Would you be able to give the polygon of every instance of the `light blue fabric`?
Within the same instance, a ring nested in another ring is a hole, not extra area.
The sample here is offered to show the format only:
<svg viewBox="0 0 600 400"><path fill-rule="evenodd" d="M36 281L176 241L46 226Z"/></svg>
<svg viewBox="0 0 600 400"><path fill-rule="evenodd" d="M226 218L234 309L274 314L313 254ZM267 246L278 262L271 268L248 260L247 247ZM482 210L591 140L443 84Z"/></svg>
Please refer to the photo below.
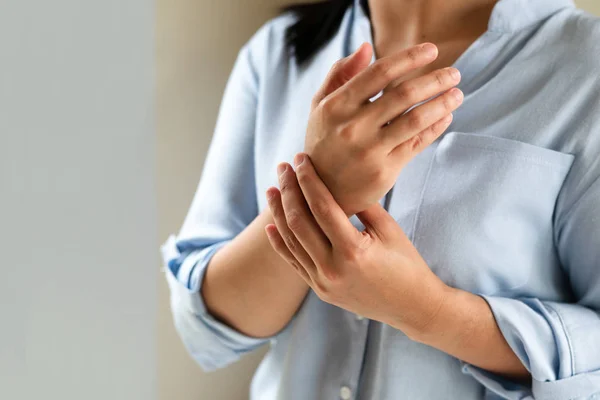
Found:
<svg viewBox="0 0 600 400"><path fill-rule="evenodd" d="M266 22L240 50L224 94L214 135L199 187L180 233L164 243L163 251L175 325L189 352L206 371L224 367L265 342L272 346L256 373L251 386L252 400L292 400L337 399L343 393L362 400L401 399L585 399L600 397L600 21L575 7L570 0L500 0L493 10L488 29L454 64L461 72L465 99L445 134L411 161L398 177L388 208L434 272L450 285L479 294L487 300L506 339L534 377L532 385L520 385L460 361L440 351L411 341L401 332L381 323L366 320L326 303L310 292L291 322L273 338L249 338L208 315L199 292L206 265L213 253L243 230L265 206L265 189L276 184L276 165L302 150L310 101L333 63L366 41L372 42L370 21L357 2L349 8L335 37L302 68L298 68L284 50L284 29L296 19L289 13Z"/></svg>

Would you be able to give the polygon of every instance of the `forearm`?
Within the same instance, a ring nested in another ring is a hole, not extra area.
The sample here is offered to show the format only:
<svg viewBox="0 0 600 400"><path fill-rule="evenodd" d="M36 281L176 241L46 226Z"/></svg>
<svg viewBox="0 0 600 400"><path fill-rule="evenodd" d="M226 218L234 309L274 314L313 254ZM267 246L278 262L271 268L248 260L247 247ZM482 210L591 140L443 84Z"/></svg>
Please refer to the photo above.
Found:
<svg viewBox="0 0 600 400"><path fill-rule="evenodd" d="M530 380L530 374L505 340L486 301L481 297L465 291L448 287L445 299L432 322L424 329L415 335L413 339L443 351L468 363L489 371L515 380L526 381Z"/></svg>
<svg viewBox="0 0 600 400"><path fill-rule="evenodd" d="M272 248L264 231L265 226L273 221L270 211L266 209L233 240L215 253L208 265L203 282L201 292L208 311L218 319L247 335L257 337L266 337L275 334L289 322L303 300L308 290L308 286L298 275Z"/></svg>

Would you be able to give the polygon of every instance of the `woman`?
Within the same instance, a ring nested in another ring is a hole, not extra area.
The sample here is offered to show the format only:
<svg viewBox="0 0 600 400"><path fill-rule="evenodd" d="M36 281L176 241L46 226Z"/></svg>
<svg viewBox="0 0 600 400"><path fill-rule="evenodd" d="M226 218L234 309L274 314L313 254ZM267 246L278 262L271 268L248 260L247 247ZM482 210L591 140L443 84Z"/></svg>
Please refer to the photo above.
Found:
<svg viewBox="0 0 600 400"><path fill-rule="evenodd" d="M251 385L251 399L583 399L600 397L600 81L600 23L567 0L370 0L338 0L293 7L264 25L240 50L223 98L215 132L198 190L180 233L163 245L175 324L192 357L207 371L226 366L257 347L269 342L272 348L258 369Z"/></svg>

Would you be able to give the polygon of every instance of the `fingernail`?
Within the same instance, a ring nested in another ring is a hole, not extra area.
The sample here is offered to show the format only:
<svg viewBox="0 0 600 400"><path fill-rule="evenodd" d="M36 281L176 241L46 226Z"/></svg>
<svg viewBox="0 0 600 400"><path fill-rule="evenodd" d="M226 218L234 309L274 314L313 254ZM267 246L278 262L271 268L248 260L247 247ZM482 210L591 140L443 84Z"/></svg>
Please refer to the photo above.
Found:
<svg viewBox="0 0 600 400"><path fill-rule="evenodd" d="M437 53L437 48L434 44L430 43L427 43L423 45L422 48L425 54L429 56L435 56Z"/></svg>
<svg viewBox="0 0 600 400"><path fill-rule="evenodd" d="M286 171L286 167L287 168L285 163L282 163L278 165L277 170L279 177Z"/></svg>
<svg viewBox="0 0 600 400"><path fill-rule="evenodd" d="M352 58L358 54L363 46L365 42L363 42L358 48L346 56L342 58L345 60L348 60Z"/></svg>
<svg viewBox="0 0 600 400"><path fill-rule="evenodd" d="M271 228L276 226L273 224L269 224L265 226L265 231L268 236L271 237L273 236L273 231L272 233L273 228Z"/></svg>
<svg viewBox="0 0 600 400"><path fill-rule="evenodd" d="M304 162L305 157L304 155L299 153L299 154L296 155L294 159L294 163L295 167L297 167Z"/></svg>
<svg viewBox="0 0 600 400"><path fill-rule="evenodd" d="M458 101L462 101L463 97L463 94L461 90L457 88L453 88L452 90L452 94L456 99Z"/></svg>
<svg viewBox="0 0 600 400"><path fill-rule="evenodd" d="M270 191L270 187L266 192L266 197L269 203L271 199L272 199L274 194L273 193L271 189Z"/></svg>
<svg viewBox="0 0 600 400"><path fill-rule="evenodd" d="M453 79L455 80L459 80L461 76L460 71L458 69L454 68L450 68L450 72Z"/></svg>

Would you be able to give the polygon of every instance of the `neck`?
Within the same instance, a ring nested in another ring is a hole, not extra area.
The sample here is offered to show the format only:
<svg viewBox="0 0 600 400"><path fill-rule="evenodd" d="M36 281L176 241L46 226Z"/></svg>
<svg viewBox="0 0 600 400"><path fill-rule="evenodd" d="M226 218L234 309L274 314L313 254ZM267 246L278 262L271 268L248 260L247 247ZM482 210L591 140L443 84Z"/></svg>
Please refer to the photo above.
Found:
<svg viewBox="0 0 600 400"><path fill-rule="evenodd" d="M452 42L473 40L487 30L487 25L493 8L497 0L368 0L371 16L374 43L378 53L390 53L426 41L441 44Z"/></svg>

